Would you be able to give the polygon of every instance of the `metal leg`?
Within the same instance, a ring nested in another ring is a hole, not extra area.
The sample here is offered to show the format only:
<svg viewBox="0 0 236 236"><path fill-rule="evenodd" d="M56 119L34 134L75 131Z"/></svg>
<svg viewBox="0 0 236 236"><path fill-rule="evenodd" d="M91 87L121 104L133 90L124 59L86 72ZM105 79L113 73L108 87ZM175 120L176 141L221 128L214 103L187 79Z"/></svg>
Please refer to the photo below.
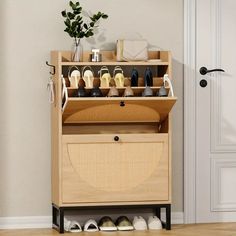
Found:
<svg viewBox="0 0 236 236"><path fill-rule="evenodd" d="M166 206L166 230L171 230L171 205L169 204L167 205Z"/></svg>
<svg viewBox="0 0 236 236"><path fill-rule="evenodd" d="M158 206L155 210L155 214L160 220L161 216L161 208L159 207Z"/></svg>
<svg viewBox="0 0 236 236"><path fill-rule="evenodd" d="M64 209L63 208L59 208L59 231L60 233L64 233Z"/></svg>
<svg viewBox="0 0 236 236"><path fill-rule="evenodd" d="M58 212L57 208L53 205L52 206L52 218L53 228L55 227L53 226L58 226L57 217L57 212Z"/></svg>

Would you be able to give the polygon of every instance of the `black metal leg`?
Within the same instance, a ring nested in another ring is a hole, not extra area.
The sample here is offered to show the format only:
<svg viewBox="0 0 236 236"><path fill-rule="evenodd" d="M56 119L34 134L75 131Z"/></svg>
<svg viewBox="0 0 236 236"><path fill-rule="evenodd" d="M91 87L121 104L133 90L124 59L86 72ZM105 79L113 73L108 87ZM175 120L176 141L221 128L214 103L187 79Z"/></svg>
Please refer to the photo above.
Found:
<svg viewBox="0 0 236 236"><path fill-rule="evenodd" d="M159 207L155 209L155 214L160 220L161 216L161 208Z"/></svg>
<svg viewBox="0 0 236 236"><path fill-rule="evenodd" d="M171 205L169 204L167 205L166 206L166 230L171 230Z"/></svg>
<svg viewBox="0 0 236 236"><path fill-rule="evenodd" d="M52 218L53 228L55 227L53 226L58 226L57 219L57 212L58 212L56 207L53 205L52 206Z"/></svg>
<svg viewBox="0 0 236 236"><path fill-rule="evenodd" d="M60 233L64 233L64 209L63 208L59 208L59 231Z"/></svg>

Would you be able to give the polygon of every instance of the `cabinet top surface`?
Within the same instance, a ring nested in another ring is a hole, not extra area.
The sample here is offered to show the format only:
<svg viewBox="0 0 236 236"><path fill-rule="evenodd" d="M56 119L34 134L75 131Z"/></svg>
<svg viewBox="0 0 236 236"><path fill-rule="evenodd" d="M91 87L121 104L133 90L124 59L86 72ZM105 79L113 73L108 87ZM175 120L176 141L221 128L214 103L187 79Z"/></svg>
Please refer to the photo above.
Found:
<svg viewBox="0 0 236 236"><path fill-rule="evenodd" d="M147 65L154 66L159 65L168 66L170 63L171 53L168 51L148 51L148 60L146 61L128 61L130 62L123 61L121 62L116 60L116 56L115 51L101 51L102 57L102 61L100 62L91 62L90 60L90 56L91 52L86 50L83 54L83 60L80 62L72 62L71 59L71 52L69 51L52 51L51 53L58 58L59 65L63 66L86 65L100 66L105 65L111 66L116 65L136 65L143 66Z"/></svg>

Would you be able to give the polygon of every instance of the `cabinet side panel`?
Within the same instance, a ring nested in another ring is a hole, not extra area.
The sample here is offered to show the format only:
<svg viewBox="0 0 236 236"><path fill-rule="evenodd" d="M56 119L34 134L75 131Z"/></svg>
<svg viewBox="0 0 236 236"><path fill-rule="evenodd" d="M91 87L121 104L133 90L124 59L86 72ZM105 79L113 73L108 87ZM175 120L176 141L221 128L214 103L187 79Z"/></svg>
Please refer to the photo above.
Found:
<svg viewBox="0 0 236 236"><path fill-rule="evenodd" d="M60 147L61 139L61 117L60 119L61 113L61 96L59 91L61 91L60 75L61 73L59 57L59 53L57 52L51 52L51 64L55 66L56 66L56 72L54 76L53 75L54 92L55 96L54 98L54 102L51 106L51 153L52 163L51 170L52 198L52 203L57 204L55 205L60 205L60 163L61 151Z"/></svg>

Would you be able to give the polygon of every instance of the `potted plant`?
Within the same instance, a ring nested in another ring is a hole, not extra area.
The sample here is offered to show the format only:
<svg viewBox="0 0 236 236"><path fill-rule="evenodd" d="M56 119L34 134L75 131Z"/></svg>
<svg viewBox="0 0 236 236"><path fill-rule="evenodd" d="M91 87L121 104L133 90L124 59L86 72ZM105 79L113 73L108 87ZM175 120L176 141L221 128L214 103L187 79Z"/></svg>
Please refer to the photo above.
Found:
<svg viewBox="0 0 236 236"><path fill-rule="evenodd" d="M99 11L95 14L89 17L90 21L91 22L85 22L82 15L82 8L79 2L72 3L74 2L70 0L69 5L71 7L72 11L67 11L65 10L61 12L62 15L65 19L64 24L65 22L66 27L64 31L68 33L70 37L74 38L74 48L72 52L72 61L81 61L82 49L81 43L81 39L85 37L86 38L90 37L94 35L94 28L97 27L100 19L107 19L108 15Z"/></svg>

